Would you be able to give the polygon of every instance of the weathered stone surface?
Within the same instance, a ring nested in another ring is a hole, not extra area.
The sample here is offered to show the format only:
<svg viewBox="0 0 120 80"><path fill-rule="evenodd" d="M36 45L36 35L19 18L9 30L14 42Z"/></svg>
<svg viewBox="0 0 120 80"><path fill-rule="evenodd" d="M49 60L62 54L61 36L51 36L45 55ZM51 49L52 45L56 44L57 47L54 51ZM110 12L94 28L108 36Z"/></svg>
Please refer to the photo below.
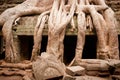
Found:
<svg viewBox="0 0 120 80"><path fill-rule="evenodd" d="M3 64L2 62L4 61L0 61L0 80L34 80L32 71L32 67L30 68L25 68L25 66L28 66L29 62L30 61L24 61L20 63L16 64L6 63Z"/></svg>
<svg viewBox="0 0 120 80"><path fill-rule="evenodd" d="M79 65L85 68L86 72L87 75L94 76L107 76L115 74L116 75L120 75L120 60L112 60L114 59L106 60L92 59L83 59L81 60L80 60L78 64L73 64L75 65Z"/></svg>
<svg viewBox="0 0 120 80"><path fill-rule="evenodd" d="M115 80L120 80L120 75L112 75L112 79Z"/></svg>
<svg viewBox="0 0 120 80"><path fill-rule="evenodd" d="M102 77L110 76L110 72L108 71L101 71L97 74Z"/></svg>
<svg viewBox="0 0 120 80"><path fill-rule="evenodd" d="M22 80L24 79L20 76L0 76L0 80Z"/></svg>
<svg viewBox="0 0 120 80"><path fill-rule="evenodd" d="M77 79L75 80L111 80L108 78L103 78L90 76L80 76L75 78Z"/></svg>
<svg viewBox="0 0 120 80"><path fill-rule="evenodd" d="M110 66L112 66L116 68L120 68L120 60L117 60L112 59L108 60Z"/></svg>
<svg viewBox="0 0 120 80"><path fill-rule="evenodd" d="M77 80L75 79L77 78L67 75L63 77L63 80Z"/></svg>
<svg viewBox="0 0 120 80"><path fill-rule="evenodd" d="M86 71L86 74L90 76L98 76L105 77L110 75L109 71L96 71L92 70L94 71Z"/></svg>
<svg viewBox="0 0 120 80"><path fill-rule="evenodd" d="M19 21L18 22L19 24L15 27L13 28L17 30L16 31L15 33L18 35L29 35L27 36L32 35L33 35L34 31L34 27L35 27L37 21L38 15L33 15L35 16L29 16L21 17ZM77 28L75 31L71 31L71 27L67 27L67 29L66 34L69 35L77 35ZM48 35L48 26L46 23L44 30L43 31L43 35ZM94 34L90 32L85 33L87 34L90 33L90 34Z"/></svg>
<svg viewBox="0 0 120 80"><path fill-rule="evenodd" d="M17 25L18 26L13 28L16 29L15 34L20 35L27 35L28 36L33 35L34 31L34 29L37 19L37 15L35 16L30 16L22 17L20 20L19 24ZM69 27L67 27L66 35L77 35L77 29L74 30L76 31L71 31L71 28ZM44 28L43 33L43 35L48 35L48 30L47 25L46 23L46 28ZM94 32L92 32L88 30L86 30L86 35L92 35L96 33ZM117 30L119 35L120 34L120 30L118 25ZM120 24L120 22L117 23ZM119 18L118 19L119 21ZM1 35L1 34L0 33L0 35Z"/></svg>
<svg viewBox="0 0 120 80"><path fill-rule="evenodd" d="M85 75L85 68L84 68L80 66L70 66L72 67L67 67L66 69L66 73L72 76L79 75Z"/></svg>
<svg viewBox="0 0 120 80"><path fill-rule="evenodd" d="M86 71L86 74L90 76L98 76L99 71Z"/></svg>
<svg viewBox="0 0 120 80"><path fill-rule="evenodd" d="M16 34L19 35L17 34L22 35L33 35L34 31L34 28L35 26L37 21L38 15L34 16L27 16L23 18L19 18L21 19L17 22L19 23L16 28ZM26 34L24 34L25 31ZM29 20L29 24L28 22ZM24 29L23 30L23 28L24 28ZM33 27L33 26L34 26L34 27Z"/></svg>
<svg viewBox="0 0 120 80"><path fill-rule="evenodd" d="M34 31L34 28L37 20L38 15L34 16L31 16L21 17L20 21L19 19L19 24L15 27L13 28L17 30L14 32L14 33L21 36L22 35L30 36L33 35ZM66 35L77 35L77 29L76 29L73 31L71 31L71 27L67 27ZM43 31L43 35L48 35L48 32L47 23ZM96 33L94 32L92 32L88 30L86 30L86 35L92 35ZM118 31L119 33L119 29L118 27Z"/></svg>
<svg viewBox="0 0 120 80"><path fill-rule="evenodd" d="M91 70L90 71L92 70L95 71L99 70L97 71L104 71L108 70L109 66L108 65L108 61L97 59L84 59L80 60L78 64L74 64L77 65L79 65L83 67L87 70Z"/></svg>
<svg viewBox="0 0 120 80"><path fill-rule="evenodd" d="M36 80L40 80L51 79L57 77L64 76L65 72L65 70L64 66L61 62L56 59L56 57L51 54L43 53L42 53L41 57L38 58L33 64L33 72L35 76L35 78Z"/></svg>

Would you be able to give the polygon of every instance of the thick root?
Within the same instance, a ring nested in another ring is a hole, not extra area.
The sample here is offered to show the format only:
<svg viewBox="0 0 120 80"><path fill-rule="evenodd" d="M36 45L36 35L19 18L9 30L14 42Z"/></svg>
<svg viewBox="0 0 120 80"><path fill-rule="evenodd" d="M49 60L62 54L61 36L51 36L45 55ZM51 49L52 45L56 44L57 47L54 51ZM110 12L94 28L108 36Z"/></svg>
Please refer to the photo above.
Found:
<svg viewBox="0 0 120 80"><path fill-rule="evenodd" d="M40 13L45 11L51 9L53 1L54 0L49 0L51 1L47 2L44 0L38 1L40 0L33 0L35 1L31 0L26 0L26 1L12 8L10 8L4 11L0 16L0 26L3 26L2 32L3 30L3 36L5 40L6 46L4 47L6 47L5 51L6 57L5 56L6 61L11 62L19 62L20 60L20 56L19 52L16 51L16 48L14 44L12 31L12 27L13 23L15 20L16 19L19 17L26 15L35 14L40 14Z"/></svg>
<svg viewBox="0 0 120 80"><path fill-rule="evenodd" d="M65 10L63 11L62 11L64 7L65 3L64 0L61 1L60 6L59 8L59 1L55 0L51 11L48 23L49 28L48 35L48 42L47 49L47 53L53 54L58 58L56 59L61 59L61 57L63 53L64 46L63 45L63 41L65 33L65 29L67 25L71 20L73 16L75 9L75 3L77 1L74 1L74 3L73 3L69 13L68 14Z"/></svg>
<svg viewBox="0 0 120 80"><path fill-rule="evenodd" d="M20 53L19 55L16 49L16 47L14 43L12 31L12 25L14 21L16 18L17 17L13 17L5 23L2 30L4 39L5 39L5 45L6 43L5 48L5 58L7 62L19 62L20 60Z"/></svg>
<svg viewBox="0 0 120 80"><path fill-rule="evenodd" d="M34 44L32 52L32 56L31 59L32 61L36 59L36 58L40 52L41 47L42 35L43 29L45 25L46 20L47 22L48 16L46 14L50 12L45 12L41 14L38 18L37 24L36 24L34 32Z"/></svg>

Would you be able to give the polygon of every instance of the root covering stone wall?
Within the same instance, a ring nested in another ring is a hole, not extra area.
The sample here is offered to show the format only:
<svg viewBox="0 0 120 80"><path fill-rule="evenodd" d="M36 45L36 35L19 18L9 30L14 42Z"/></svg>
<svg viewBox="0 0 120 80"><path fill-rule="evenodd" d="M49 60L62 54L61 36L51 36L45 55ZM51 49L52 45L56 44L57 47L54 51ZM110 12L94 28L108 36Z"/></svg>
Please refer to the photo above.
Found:
<svg viewBox="0 0 120 80"><path fill-rule="evenodd" d="M6 9L14 6L23 2L24 1L26 0L0 0L0 13L4 11ZM119 13L119 18L120 16L120 0L106 0L106 2L111 8L112 6L112 8L114 11Z"/></svg>
<svg viewBox="0 0 120 80"><path fill-rule="evenodd" d="M119 31L120 29L120 0L106 0L106 2L108 5L109 6L115 11L116 15L116 16L118 23Z"/></svg>
<svg viewBox="0 0 120 80"><path fill-rule="evenodd" d="M0 0L0 14L6 9L14 6L23 2L24 1L26 0ZM108 5L109 6L115 11L117 20L118 20L118 24L120 27L120 0L106 0L106 2Z"/></svg>

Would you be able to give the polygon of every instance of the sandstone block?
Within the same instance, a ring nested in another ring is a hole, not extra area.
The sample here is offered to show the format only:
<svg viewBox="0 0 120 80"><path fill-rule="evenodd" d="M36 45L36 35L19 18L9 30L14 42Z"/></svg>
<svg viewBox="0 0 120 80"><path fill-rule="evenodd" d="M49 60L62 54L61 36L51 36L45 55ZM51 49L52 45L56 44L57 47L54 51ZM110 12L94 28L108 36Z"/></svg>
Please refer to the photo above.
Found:
<svg viewBox="0 0 120 80"><path fill-rule="evenodd" d="M35 75L35 79L38 80L47 80L59 77L64 76L65 72L64 65L59 61L57 59L54 55L45 53L42 53L42 55L38 57L38 59L34 62L32 66L33 70L33 74Z"/></svg>
<svg viewBox="0 0 120 80"><path fill-rule="evenodd" d="M77 78L67 75L63 77L63 80L77 80L75 79Z"/></svg>
<svg viewBox="0 0 120 80"><path fill-rule="evenodd" d="M107 71L109 67L108 62L109 61L97 59L83 59L77 64L80 66L84 67L86 70L91 71Z"/></svg>
<svg viewBox="0 0 120 80"><path fill-rule="evenodd" d="M72 67L67 67L66 69L66 73L72 76L79 75L84 75L85 73L85 68L84 68L80 66L70 66Z"/></svg>

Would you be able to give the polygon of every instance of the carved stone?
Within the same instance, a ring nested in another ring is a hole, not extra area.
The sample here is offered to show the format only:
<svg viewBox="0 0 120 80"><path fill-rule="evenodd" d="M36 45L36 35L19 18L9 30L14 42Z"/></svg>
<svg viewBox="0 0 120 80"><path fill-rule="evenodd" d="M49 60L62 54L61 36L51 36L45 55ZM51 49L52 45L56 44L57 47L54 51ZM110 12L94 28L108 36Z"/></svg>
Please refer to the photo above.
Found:
<svg viewBox="0 0 120 80"><path fill-rule="evenodd" d="M84 68L80 66L70 66L72 67L67 67L66 69L66 73L72 76L78 75L77 76L85 75L85 68Z"/></svg>
<svg viewBox="0 0 120 80"><path fill-rule="evenodd" d="M46 53L42 53L40 57L38 57L38 58L33 64L32 69L33 67L33 72L35 76L35 79L38 80L42 80L54 78L58 77L63 76L67 73L65 73L65 68L64 64L57 60L57 59L54 55Z"/></svg>

